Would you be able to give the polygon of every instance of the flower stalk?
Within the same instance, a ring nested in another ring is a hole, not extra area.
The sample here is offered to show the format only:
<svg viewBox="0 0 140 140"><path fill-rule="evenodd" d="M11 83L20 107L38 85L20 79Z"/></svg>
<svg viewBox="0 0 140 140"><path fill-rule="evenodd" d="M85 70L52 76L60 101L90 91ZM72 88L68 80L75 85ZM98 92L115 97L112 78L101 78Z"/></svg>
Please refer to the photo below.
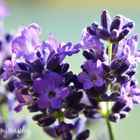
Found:
<svg viewBox="0 0 140 140"><path fill-rule="evenodd" d="M109 136L109 140L115 140L113 130L111 123L108 118L109 112L110 114L109 106L109 102L106 103L107 112L106 119L106 123L108 131Z"/></svg>
<svg viewBox="0 0 140 140"><path fill-rule="evenodd" d="M109 121L108 117L110 113L110 103L108 102L106 102L106 117L105 115L106 119L106 122L108 131L109 137L110 140L115 140L113 132L113 128L112 128L110 120ZM112 58L112 44L110 41L108 44L108 52L109 64L111 62ZM109 89L107 90L111 91L111 88L110 90L111 86L109 84Z"/></svg>

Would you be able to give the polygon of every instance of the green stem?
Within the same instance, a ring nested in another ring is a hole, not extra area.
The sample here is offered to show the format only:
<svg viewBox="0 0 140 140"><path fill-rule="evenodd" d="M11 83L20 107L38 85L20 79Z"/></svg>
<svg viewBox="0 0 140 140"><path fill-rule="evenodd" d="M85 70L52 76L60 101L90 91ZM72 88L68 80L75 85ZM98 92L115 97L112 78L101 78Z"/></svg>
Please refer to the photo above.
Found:
<svg viewBox="0 0 140 140"><path fill-rule="evenodd" d="M105 115L107 127L108 128L109 138L111 140L115 140L112 127L111 124L111 123L108 118L108 117L110 113L110 109L109 102L107 102L106 105L106 115ZM112 58L112 46L111 42L108 42L108 50L109 64L111 62ZM109 88L111 88L109 84L108 87L108 91L112 90Z"/></svg>
<svg viewBox="0 0 140 140"><path fill-rule="evenodd" d="M112 58L112 44L109 40L108 45L108 51L109 63L111 62Z"/></svg>
<svg viewBox="0 0 140 140"><path fill-rule="evenodd" d="M111 124L111 123L108 118L109 112L110 114L109 103L107 101L106 106L107 110L106 119L107 129L108 127L109 140L115 140L112 127Z"/></svg>

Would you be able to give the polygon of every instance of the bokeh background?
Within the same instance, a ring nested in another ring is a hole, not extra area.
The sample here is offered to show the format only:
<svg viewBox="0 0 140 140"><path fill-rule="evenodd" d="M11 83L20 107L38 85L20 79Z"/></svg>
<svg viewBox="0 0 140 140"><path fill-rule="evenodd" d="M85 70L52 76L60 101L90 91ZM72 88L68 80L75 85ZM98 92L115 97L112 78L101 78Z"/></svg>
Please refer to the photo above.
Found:
<svg viewBox="0 0 140 140"><path fill-rule="evenodd" d="M49 32L53 32L59 41L71 41L76 44L81 38L81 32L83 28L92 23L92 21L97 21L99 22L102 9L108 10L111 14L113 16L117 14L122 14L134 20L136 25L136 29L134 33L140 34L140 1L138 0L108 0L8 0L6 1L10 8L11 14L7 19L6 17L5 23L6 31L16 32L19 25L27 25L34 22L39 24L42 27L43 31L41 39L47 39ZM134 106L134 108L127 118L114 125L114 129L116 140L140 140L140 106ZM50 140L50 138L46 136L43 132L31 119L32 115L25 109L19 116L24 116L29 119L30 125L28 129L31 133L29 137L22 138L24 140ZM107 133L104 121L100 122L102 123L95 122L91 131L94 136L91 140L97 140L99 136ZM79 56L75 55L71 60L66 60L71 63L71 69L77 74L80 69L80 64L82 64L83 59ZM139 70L137 76L140 82L140 77L139 75L140 73Z"/></svg>

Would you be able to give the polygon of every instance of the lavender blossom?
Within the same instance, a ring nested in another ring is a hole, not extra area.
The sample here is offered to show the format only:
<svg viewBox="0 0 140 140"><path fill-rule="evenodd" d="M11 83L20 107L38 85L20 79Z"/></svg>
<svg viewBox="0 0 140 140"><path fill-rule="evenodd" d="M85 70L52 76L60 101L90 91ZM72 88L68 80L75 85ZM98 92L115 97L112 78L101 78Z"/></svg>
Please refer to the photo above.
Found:
<svg viewBox="0 0 140 140"><path fill-rule="evenodd" d="M79 140L86 140L89 136L88 123L93 119L103 118L106 120L109 131L110 140L114 140L111 126L111 122L117 122L121 119L124 119L133 108L133 104L140 104L140 87L138 87L135 77L137 64L140 60L139 50L137 49L138 41L138 36L134 35L129 39L127 35L134 29L134 22L127 18L121 15L116 16L112 21L108 12L104 10L101 15L101 26L94 22L92 25L84 29L81 41L75 45L69 42L64 43L64 42L59 43L51 32L47 41L40 41L41 28L36 24L31 24L27 27L20 28L17 36L13 39L11 44L12 48L12 55L11 59L4 62L3 68L3 72L0 78L6 81L12 77L16 77L18 80L15 85L15 91L16 98L19 104L14 108L19 113L25 105L30 112L34 112L38 113L32 118L50 136L55 139L70 140L74 139ZM71 56L82 50L83 51L83 55L86 59L81 67L81 71L77 75L69 70L69 64L64 62L66 56L72 57Z"/></svg>
<svg viewBox="0 0 140 140"><path fill-rule="evenodd" d="M84 87L84 89L89 89L93 87L99 87L103 86L104 82L103 77L105 71L103 70L101 61L99 59L97 63L95 63L91 60L88 60L82 67L84 71L79 74L78 77L79 82L83 83Z"/></svg>
<svg viewBox="0 0 140 140"><path fill-rule="evenodd" d="M43 109L45 108L58 109L62 108L63 104L63 101L64 103L66 97L69 95L69 91L67 87L59 86L61 85L63 81L63 77L57 74L52 72L53 73L49 72L51 73L47 73L43 78L39 78L34 81L33 88L34 92L38 93L39 95L40 93L40 99L39 97L38 104L39 108Z"/></svg>

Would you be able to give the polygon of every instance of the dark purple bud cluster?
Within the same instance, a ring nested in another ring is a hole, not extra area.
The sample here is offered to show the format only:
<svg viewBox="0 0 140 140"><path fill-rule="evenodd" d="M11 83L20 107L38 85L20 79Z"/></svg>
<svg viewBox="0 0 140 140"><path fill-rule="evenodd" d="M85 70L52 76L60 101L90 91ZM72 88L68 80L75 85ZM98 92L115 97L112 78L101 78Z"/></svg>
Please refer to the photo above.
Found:
<svg viewBox="0 0 140 140"><path fill-rule="evenodd" d="M26 106L30 112L38 112L33 118L39 126L43 128L46 133L55 139L59 138L63 140L86 140L89 136L89 130L86 128L87 120L93 119L104 118L108 121L117 122L117 121L126 117L129 111L131 111L133 104L140 104L140 90L135 79L136 68L137 64L140 60L140 52L137 48L137 43L138 39L137 35L128 38L127 35L134 27L134 23L129 19L123 16L117 16L111 21L110 15L107 11L103 11L101 15L101 26L95 23L85 29L83 33L81 42L73 46L70 42L64 43L65 42L58 43L53 34L49 34L49 39L45 41L40 41L39 37L41 33L41 28L36 24L32 24L27 27L21 27L17 35L13 40L11 44L12 54L11 60L6 60L3 65L4 72L2 73L0 78L5 81L11 77L15 77L19 80L15 84L15 92L16 98L19 103L15 108L17 112L21 111L23 106ZM78 53L82 48L83 52L83 56L87 59L81 67L82 71L76 76L72 71L69 71L69 64L65 63L64 60L66 56L71 56Z"/></svg>
<svg viewBox="0 0 140 140"><path fill-rule="evenodd" d="M87 30L91 35L96 36L101 39L109 41L113 43L116 42L118 42L125 38L130 31L134 28L134 22L129 19L128 19L121 15L115 16L115 17L112 21L110 15L107 10L106 12L105 10L104 10L101 15L101 25L96 24L98 23L93 23L92 25L87 28Z"/></svg>

